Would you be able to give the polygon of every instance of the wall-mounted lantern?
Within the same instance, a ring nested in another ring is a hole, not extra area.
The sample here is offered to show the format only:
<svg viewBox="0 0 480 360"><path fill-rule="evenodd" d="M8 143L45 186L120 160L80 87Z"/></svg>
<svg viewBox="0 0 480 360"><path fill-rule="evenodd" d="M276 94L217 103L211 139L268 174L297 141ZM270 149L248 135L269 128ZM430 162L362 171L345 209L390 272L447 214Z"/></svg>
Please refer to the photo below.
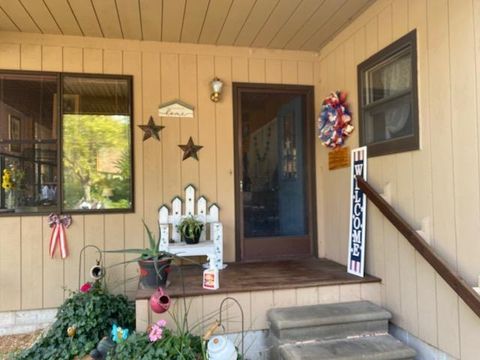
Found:
<svg viewBox="0 0 480 360"><path fill-rule="evenodd" d="M217 102L221 99L221 95L223 87L223 82L217 77L216 77L210 82L212 94L211 92L210 98L213 102Z"/></svg>

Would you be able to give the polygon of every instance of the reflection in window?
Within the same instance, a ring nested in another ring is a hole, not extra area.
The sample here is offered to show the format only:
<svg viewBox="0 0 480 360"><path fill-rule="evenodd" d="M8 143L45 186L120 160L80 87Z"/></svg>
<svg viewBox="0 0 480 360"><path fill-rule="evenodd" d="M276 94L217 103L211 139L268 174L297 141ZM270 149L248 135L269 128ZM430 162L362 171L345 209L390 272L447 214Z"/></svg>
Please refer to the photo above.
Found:
<svg viewBox="0 0 480 360"><path fill-rule="evenodd" d="M57 79L56 75L5 73L0 75L0 171L1 175L0 212L48 212L56 209L57 197L57 133L56 129L57 103Z"/></svg>
<svg viewBox="0 0 480 360"><path fill-rule="evenodd" d="M66 76L64 80L62 135L63 177L63 205L66 210L87 209L128 209L132 208L131 163L131 125L129 91L129 82L125 79L115 79L87 77Z"/></svg>
<svg viewBox="0 0 480 360"><path fill-rule="evenodd" d="M0 213L43 213L82 210L90 211L133 210L132 191L131 96L131 77L120 76L64 75L57 73L20 72L4 71L0 73ZM62 165L63 174L60 172L59 161Z"/></svg>

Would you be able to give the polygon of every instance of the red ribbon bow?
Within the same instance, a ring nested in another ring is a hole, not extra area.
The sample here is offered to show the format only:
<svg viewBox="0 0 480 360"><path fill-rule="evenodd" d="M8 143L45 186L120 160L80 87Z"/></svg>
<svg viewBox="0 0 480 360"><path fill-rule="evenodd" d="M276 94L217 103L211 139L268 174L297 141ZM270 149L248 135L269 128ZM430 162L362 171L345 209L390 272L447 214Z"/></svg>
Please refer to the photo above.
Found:
<svg viewBox="0 0 480 360"><path fill-rule="evenodd" d="M52 232L50 240L49 251L51 257L53 258L58 243L59 244L60 252L62 259L65 259L68 255L67 241L66 234L66 230L72 223L72 219L70 215L60 215L52 213L48 217L48 225L52 228Z"/></svg>

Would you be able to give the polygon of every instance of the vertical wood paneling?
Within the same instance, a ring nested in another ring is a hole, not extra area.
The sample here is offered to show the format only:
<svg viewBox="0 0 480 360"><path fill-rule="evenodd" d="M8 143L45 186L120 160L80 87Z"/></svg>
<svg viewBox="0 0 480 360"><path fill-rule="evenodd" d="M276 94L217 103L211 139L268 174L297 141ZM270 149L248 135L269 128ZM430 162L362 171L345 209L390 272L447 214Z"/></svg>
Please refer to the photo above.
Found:
<svg viewBox="0 0 480 360"><path fill-rule="evenodd" d="M179 95L182 100L196 108L197 108L197 60L195 55L185 54L179 55ZM193 184L197 185L199 181L199 161L206 161L210 161L202 156L202 149L197 153L199 160L198 161L192 158L187 159L181 163L181 183L183 188L189 184ZM185 144L191 136L195 144L206 147L211 146L209 143L199 144L198 140L199 128L199 120L197 115L193 118L180 118L180 134L181 144ZM176 152L180 152L179 147Z"/></svg>
<svg viewBox="0 0 480 360"><path fill-rule="evenodd" d="M473 14L472 1L460 0L449 2L450 47L450 56L452 119L464 119L460 121L452 121L453 149L453 165L457 239L463 239L457 243L457 258L459 269L468 282L474 284L480 271L480 263L476 254L480 253L480 244L477 240L477 235L480 231L480 208L479 183L478 126L476 102L476 90L475 77L471 75L475 65ZM458 56L461 52L462 56Z"/></svg>
<svg viewBox="0 0 480 360"><path fill-rule="evenodd" d="M2 311L11 310L16 310L21 308L22 269L21 256L21 218L7 217L5 218L0 218L0 246L2 250L0 253L0 272L2 275L0 278L0 308Z"/></svg>
<svg viewBox="0 0 480 360"><path fill-rule="evenodd" d="M30 44L21 44L21 68L31 70L41 70L42 64L42 49L40 45Z"/></svg>
<svg viewBox="0 0 480 360"><path fill-rule="evenodd" d="M138 125L144 122L143 116L142 99L143 94L142 87L143 81L141 69L141 63L142 53L131 51L123 51L123 70L125 74L133 75L133 86L134 114L133 113L134 124L133 128L134 134L134 154L136 160L134 163L135 185L135 213L125 215L125 248L139 248L143 247L145 241L142 220L144 216L144 197L143 174L144 168L143 163L142 132L138 130ZM134 296L138 283L138 265L134 263L125 264L125 287L127 295ZM125 255L126 261L133 258L137 255Z"/></svg>
<svg viewBox="0 0 480 360"><path fill-rule="evenodd" d="M153 169L161 168L163 160L162 144L161 142L165 137L168 129L164 129L159 133L161 141L151 138L146 141L142 142L143 152L143 163L145 169L151 169L143 172L144 194L144 219L146 223L153 231L157 231L158 208L163 202L163 171L153 171ZM160 55L157 53L144 53L142 57L142 64L143 92L150 95L142 98L144 116L141 122L146 123L151 115L157 125L161 125L163 121L158 117L158 108L161 102L160 89L161 80L160 73Z"/></svg>
<svg viewBox="0 0 480 360"><path fill-rule="evenodd" d="M61 46L42 46L42 70L47 71L61 71L63 64L63 52Z"/></svg>
<svg viewBox="0 0 480 360"><path fill-rule="evenodd" d="M199 184L199 191L211 201L217 201L217 180L215 175L217 172L217 164L216 139L211 136L215 131L216 124L215 105L210 99L210 89L209 84L216 75L215 70L214 57L209 55L199 55L197 59L198 106L197 113L197 119L199 119L198 138L197 142L204 146L199 153L200 160L199 165L199 173L200 177ZM219 215L223 221L223 210Z"/></svg>
<svg viewBox="0 0 480 360"><path fill-rule="evenodd" d="M265 59L255 58L250 58L249 61L249 81L252 82L261 82L261 83L265 82L265 76L266 78L265 69Z"/></svg>
<svg viewBox="0 0 480 360"><path fill-rule="evenodd" d="M266 59L266 82L269 83L281 83L282 81L282 63L280 60L276 59Z"/></svg>
<svg viewBox="0 0 480 360"><path fill-rule="evenodd" d="M107 272L106 275L107 285L110 292L117 293L123 293L125 290L125 279L124 266L120 264L125 260L125 255L121 253L104 253L104 263ZM125 248L125 242L124 215L120 214L110 215L105 216L105 250L116 250Z"/></svg>
<svg viewBox="0 0 480 360"><path fill-rule="evenodd" d="M105 249L105 243L104 238L105 234L104 221L105 215L89 215L84 217L84 236L85 246L90 245L96 246L100 249ZM89 248L85 251L84 262L84 275L86 280L90 281L89 272L91 267L95 265L96 261L100 260L98 255L94 248ZM75 254L72 255L75 257Z"/></svg>
<svg viewBox="0 0 480 360"><path fill-rule="evenodd" d="M103 73L103 63L104 65L103 57L103 53L102 49L85 48L83 51L83 71L87 73Z"/></svg>
<svg viewBox="0 0 480 360"><path fill-rule="evenodd" d="M20 45L16 44L2 43L0 46L0 67L6 69L20 69Z"/></svg>
<svg viewBox="0 0 480 360"><path fill-rule="evenodd" d="M180 118L163 118L163 124L165 127L164 137L162 141L163 151L166 155L164 159L163 166L164 201L169 202L174 196L182 194L181 173L181 164L182 154L177 144L186 144L188 140L181 137L180 126ZM161 54L161 94L162 102L167 102L179 98L179 74L178 55L174 54ZM193 161L191 158L189 161Z"/></svg>
<svg viewBox="0 0 480 360"><path fill-rule="evenodd" d="M216 146L217 170L216 174L217 182L217 201L221 208L221 220L224 225L224 239L235 239L235 216L234 175L234 157L233 146L234 142L233 131L233 121L224 121L232 116L232 92L230 90L224 92L222 101L216 103L215 107L216 127ZM215 57L215 73L229 85L232 81L232 74L231 61L230 57ZM224 257L225 261L235 261L235 244L232 240L224 244Z"/></svg>

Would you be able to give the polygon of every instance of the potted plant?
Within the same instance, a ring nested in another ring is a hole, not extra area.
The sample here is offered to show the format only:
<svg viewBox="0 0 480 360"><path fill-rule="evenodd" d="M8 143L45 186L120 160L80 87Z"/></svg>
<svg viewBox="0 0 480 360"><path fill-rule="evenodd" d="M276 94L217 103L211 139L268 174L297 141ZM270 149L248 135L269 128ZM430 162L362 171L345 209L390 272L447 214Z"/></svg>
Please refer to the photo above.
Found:
<svg viewBox="0 0 480 360"><path fill-rule="evenodd" d="M147 225L143 221L143 224L147 234L149 247L142 249L131 249L109 250L104 252L131 253L140 254L137 258L127 261L128 263L137 261L140 267L139 288L143 289L148 288L157 288L166 284L167 279L170 269L170 265L174 257L174 255L164 251L159 251L160 237L157 240Z"/></svg>
<svg viewBox="0 0 480 360"><path fill-rule="evenodd" d="M183 241L188 244L198 244L203 229L204 223L198 220L192 215L182 219L180 223L176 226L178 230L181 235Z"/></svg>

